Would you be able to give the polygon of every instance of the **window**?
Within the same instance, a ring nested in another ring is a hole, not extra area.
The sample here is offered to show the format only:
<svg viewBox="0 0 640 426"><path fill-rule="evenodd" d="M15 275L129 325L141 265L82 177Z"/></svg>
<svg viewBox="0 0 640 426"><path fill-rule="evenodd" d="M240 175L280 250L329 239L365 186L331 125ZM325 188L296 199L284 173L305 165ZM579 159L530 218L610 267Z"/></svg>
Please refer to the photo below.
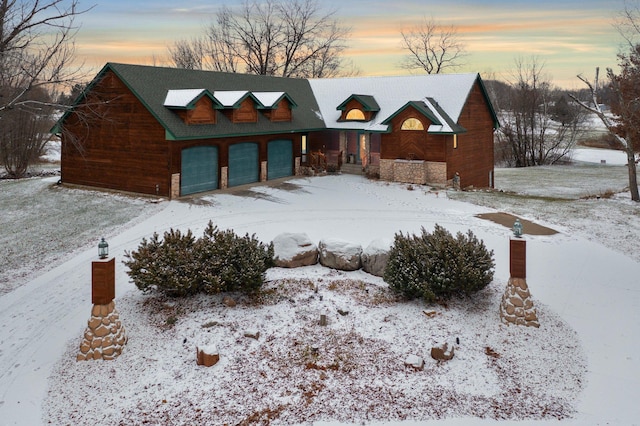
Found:
<svg viewBox="0 0 640 426"><path fill-rule="evenodd" d="M454 134L453 137L453 148L456 149L457 149L458 145L457 136L457 134Z"/></svg>
<svg viewBox="0 0 640 426"><path fill-rule="evenodd" d="M350 110L349 110L346 115L346 120L365 120L365 116L362 110L355 108Z"/></svg>
<svg viewBox="0 0 640 426"><path fill-rule="evenodd" d="M424 130L424 126L423 126L422 122L415 118L408 118L402 123L401 130Z"/></svg>
<svg viewBox="0 0 640 426"><path fill-rule="evenodd" d="M307 160L307 149L308 151L307 142L307 135L301 135L301 162L306 164Z"/></svg>

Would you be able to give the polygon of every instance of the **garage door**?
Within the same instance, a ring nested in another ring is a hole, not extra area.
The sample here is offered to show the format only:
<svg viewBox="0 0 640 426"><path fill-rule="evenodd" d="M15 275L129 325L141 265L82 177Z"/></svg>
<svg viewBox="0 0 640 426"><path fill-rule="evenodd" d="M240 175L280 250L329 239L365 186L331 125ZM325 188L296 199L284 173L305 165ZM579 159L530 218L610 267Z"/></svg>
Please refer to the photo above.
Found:
<svg viewBox="0 0 640 426"><path fill-rule="evenodd" d="M181 161L181 195L186 195L216 189L218 188L218 147L206 146L197 147L187 148L182 150Z"/></svg>
<svg viewBox="0 0 640 426"><path fill-rule="evenodd" d="M228 186L235 186L259 181L259 168L258 143L241 143L229 146L229 159L228 182Z"/></svg>
<svg viewBox="0 0 640 426"><path fill-rule="evenodd" d="M267 179L274 179L293 175L293 146L291 140L276 140L268 143L268 152L267 175Z"/></svg>

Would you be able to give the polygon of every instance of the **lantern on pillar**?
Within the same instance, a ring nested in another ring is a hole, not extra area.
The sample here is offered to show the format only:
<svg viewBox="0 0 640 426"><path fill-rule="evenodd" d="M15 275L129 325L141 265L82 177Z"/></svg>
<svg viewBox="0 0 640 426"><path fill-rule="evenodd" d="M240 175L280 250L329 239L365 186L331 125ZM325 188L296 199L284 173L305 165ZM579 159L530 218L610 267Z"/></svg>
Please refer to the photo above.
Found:
<svg viewBox="0 0 640 426"><path fill-rule="evenodd" d="M104 259L108 257L108 244L102 236L101 240L98 245L98 254L100 259Z"/></svg>
<svg viewBox="0 0 640 426"><path fill-rule="evenodd" d="M519 219L516 219L516 220L513 226L513 230L514 236L518 238L522 236L523 231L523 227Z"/></svg>

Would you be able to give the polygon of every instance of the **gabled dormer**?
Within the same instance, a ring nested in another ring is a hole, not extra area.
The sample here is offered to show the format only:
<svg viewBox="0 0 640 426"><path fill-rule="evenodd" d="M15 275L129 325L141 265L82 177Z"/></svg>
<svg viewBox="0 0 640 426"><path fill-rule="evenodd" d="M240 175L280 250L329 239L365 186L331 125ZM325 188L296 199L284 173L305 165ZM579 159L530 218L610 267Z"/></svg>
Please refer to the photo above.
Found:
<svg viewBox="0 0 640 426"><path fill-rule="evenodd" d="M262 106L260 108L264 116L273 122L290 122L292 119L292 109L298 106L286 92L251 92L258 99Z"/></svg>
<svg viewBox="0 0 640 426"><path fill-rule="evenodd" d="M374 97L369 95L363 95L353 94L339 105L336 109L341 111L341 117L337 120L342 122L346 121L353 121L366 122L371 121L380 110L380 108Z"/></svg>
<svg viewBox="0 0 640 426"><path fill-rule="evenodd" d="M253 123L257 122L258 116L257 109L263 105L250 91L219 91L215 90L214 96L223 107L222 112L232 123Z"/></svg>
<svg viewBox="0 0 640 426"><path fill-rule="evenodd" d="M221 106L211 93L205 89L173 89L168 91L163 104L165 107L175 112L187 125L216 124L216 112Z"/></svg>
<svg viewBox="0 0 640 426"><path fill-rule="evenodd" d="M382 122L385 125L391 125L393 130L412 131L427 131L428 133L455 134L466 132L464 128L453 121L445 112L433 98L426 98L422 101L409 101Z"/></svg>

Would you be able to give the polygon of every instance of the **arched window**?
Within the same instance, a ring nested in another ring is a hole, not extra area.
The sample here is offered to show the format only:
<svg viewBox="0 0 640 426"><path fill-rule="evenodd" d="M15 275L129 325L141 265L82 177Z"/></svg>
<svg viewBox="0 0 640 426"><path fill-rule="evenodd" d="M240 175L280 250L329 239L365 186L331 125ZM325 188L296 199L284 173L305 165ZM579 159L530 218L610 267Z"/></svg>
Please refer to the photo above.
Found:
<svg viewBox="0 0 640 426"><path fill-rule="evenodd" d="M346 120L365 120L365 116L362 110L355 108L350 110L349 110L346 115Z"/></svg>
<svg viewBox="0 0 640 426"><path fill-rule="evenodd" d="M424 126L423 126L422 122L415 118L408 118L403 122L401 126L401 130L424 130Z"/></svg>

